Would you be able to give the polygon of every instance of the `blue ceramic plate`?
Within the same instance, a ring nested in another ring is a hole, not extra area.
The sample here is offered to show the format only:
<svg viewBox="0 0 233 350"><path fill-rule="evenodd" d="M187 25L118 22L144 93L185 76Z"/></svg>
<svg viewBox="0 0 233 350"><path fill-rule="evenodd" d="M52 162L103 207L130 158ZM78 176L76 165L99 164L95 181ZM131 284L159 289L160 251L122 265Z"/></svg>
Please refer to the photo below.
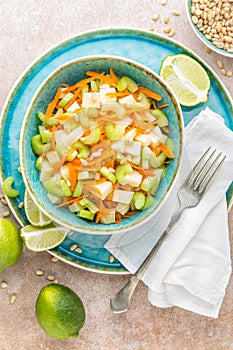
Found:
<svg viewBox="0 0 233 350"><path fill-rule="evenodd" d="M22 122L27 109L34 94L45 78L56 68L70 60L89 55L107 54L121 56L131 59L145 65L157 73L159 73L161 62L167 55L184 53L192 57L202 64L210 77L211 85L208 102L191 108L182 108L185 126L204 108L208 106L223 117L227 126L233 131L233 105L228 92L217 76L208 65L188 49L172 40L148 31L143 31L131 28L109 28L80 34L65 41L52 48L28 68L16 83L9 95L4 107L1 120L1 133L0 137L1 149L1 180L11 175L15 177L15 187L20 189L20 196L13 200L9 200L9 204L16 218L22 226L27 223L24 210L18 208L19 203L23 200L24 184L22 177L18 172L19 162L19 139ZM104 243L110 237L106 235L90 235L76 232L71 236L67 237L65 241L55 249L50 252L69 264L92 271L117 274L127 273L123 266L115 259L113 263L109 262L110 256L108 251L104 249ZM227 193L228 207L232 204L233 190L233 185L231 185ZM84 251L80 254L69 249L75 242Z"/></svg>

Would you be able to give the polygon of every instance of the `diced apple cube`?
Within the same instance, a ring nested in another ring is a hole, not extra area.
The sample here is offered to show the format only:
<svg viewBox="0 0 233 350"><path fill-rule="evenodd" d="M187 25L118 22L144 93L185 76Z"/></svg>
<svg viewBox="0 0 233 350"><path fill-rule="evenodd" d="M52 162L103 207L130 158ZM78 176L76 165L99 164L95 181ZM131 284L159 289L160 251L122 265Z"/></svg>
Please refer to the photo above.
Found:
<svg viewBox="0 0 233 350"><path fill-rule="evenodd" d="M82 102L82 107L89 107L100 108L100 94L99 92L93 93L95 92L90 93L92 92L88 93L84 93L83 95Z"/></svg>
<svg viewBox="0 0 233 350"><path fill-rule="evenodd" d="M130 142L125 142L126 146L125 144L125 153L129 154L136 157L139 156L140 156L141 152L141 144L140 142L132 141Z"/></svg>
<svg viewBox="0 0 233 350"><path fill-rule="evenodd" d="M113 193L113 199L111 199L115 202L117 202L125 204L129 204L131 202L134 192L121 190L114 190Z"/></svg>
<svg viewBox="0 0 233 350"><path fill-rule="evenodd" d="M149 134L140 134L136 136L135 139L137 141L141 142L141 145L144 146L149 146L151 142L151 135Z"/></svg>
<svg viewBox="0 0 233 350"><path fill-rule="evenodd" d="M100 220L100 222L104 224L108 224L115 223L115 210L113 210L107 213L103 213L105 214L101 215Z"/></svg>
<svg viewBox="0 0 233 350"><path fill-rule="evenodd" d="M138 171L134 171L130 174L127 174L125 177L129 185L131 185L133 187L138 187L140 184L142 180L142 176Z"/></svg>
<svg viewBox="0 0 233 350"><path fill-rule="evenodd" d="M118 203L116 207L116 212L118 212L122 215L125 215L128 211L130 207L130 205L128 204Z"/></svg>
<svg viewBox="0 0 233 350"><path fill-rule="evenodd" d="M125 144L124 140L117 140L119 141L114 141L111 143L111 147L113 151L121 153L124 153L125 151Z"/></svg>
<svg viewBox="0 0 233 350"><path fill-rule="evenodd" d="M105 181L105 182L95 185L95 189L97 190L97 193L100 198L104 200L112 191L113 187L111 182L109 181Z"/></svg>
<svg viewBox="0 0 233 350"><path fill-rule="evenodd" d="M67 110L67 112L73 112L81 107L79 105L76 100Z"/></svg>

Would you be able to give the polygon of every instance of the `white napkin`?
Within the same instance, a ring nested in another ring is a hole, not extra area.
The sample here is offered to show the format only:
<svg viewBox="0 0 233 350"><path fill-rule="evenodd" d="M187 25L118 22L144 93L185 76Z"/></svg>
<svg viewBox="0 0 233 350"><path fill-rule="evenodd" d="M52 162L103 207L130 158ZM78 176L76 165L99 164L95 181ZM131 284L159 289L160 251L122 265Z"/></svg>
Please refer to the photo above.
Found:
<svg viewBox="0 0 233 350"><path fill-rule="evenodd" d="M131 273L135 272L169 223L171 216L178 204L176 193L179 186L184 180L197 160L209 146L215 147L226 155L226 159L221 169L205 195L200 202L197 207L186 209L177 223L170 231L142 279L149 288L148 297L152 304L159 307L177 306L207 316L217 318L231 272L231 267L226 196L226 192L233 179L233 132L225 126L223 119L208 108L206 108L185 128L185 151L180 173L180 180L167 202L155 218L145 225L126 233L114 235L108 241L105 246Z"/></svg>

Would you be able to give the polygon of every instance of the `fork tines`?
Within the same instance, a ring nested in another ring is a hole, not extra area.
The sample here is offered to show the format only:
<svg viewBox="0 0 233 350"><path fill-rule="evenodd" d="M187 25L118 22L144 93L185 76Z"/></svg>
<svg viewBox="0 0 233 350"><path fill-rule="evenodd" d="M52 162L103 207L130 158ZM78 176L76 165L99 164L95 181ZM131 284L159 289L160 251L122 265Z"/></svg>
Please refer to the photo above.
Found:
<svg viewBox="0 0 233 350"><path fill-rule="evenodd" d="M204 193L205 192L220 169L226 157L221 151L217 151L217 150L210 147L209 147L198 161L194 168L190 177L188 181L188 186L192 186L193 190L195 190L200 193Z"/></svg>

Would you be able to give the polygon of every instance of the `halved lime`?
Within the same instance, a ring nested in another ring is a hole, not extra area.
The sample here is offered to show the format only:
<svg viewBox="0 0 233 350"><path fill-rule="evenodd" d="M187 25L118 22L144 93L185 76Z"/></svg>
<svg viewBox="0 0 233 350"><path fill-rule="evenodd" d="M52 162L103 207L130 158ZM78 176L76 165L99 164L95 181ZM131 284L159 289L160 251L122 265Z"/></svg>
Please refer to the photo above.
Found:
<svg viewBox="0 0 233 350"><path fill-rule="evenodd" d="M173 91L177 98L180 104L184 106L194 106L200 103L208 101L208 95L210 87L210 80L208 75L203 67L197 61L190 57L181 53L176 55L170 55L165 58L162 62L160 71L160 75L165 81Z"/></svg>
<svg viewBox="0 0 233 350"><path fill-rule="evenodd" d="M48 226L40 228L32 225L28 225L24 227L20 230L22 238L26 246L29 250L36 251L42 251L54 248L57 246L66 238L67 234L71 232L69 229L61 226L56 226L53 224L48 225Z"/></svg>
<svg viewBox="0 0 233 350"><path fill-rule="evenodd" d="M31 198L28 191L26 190L25 189L24 202L24 207L27 218L31 225L41 227L49 225L52 221L51 219L47 217L44 213L41 212Z"/></svg>

